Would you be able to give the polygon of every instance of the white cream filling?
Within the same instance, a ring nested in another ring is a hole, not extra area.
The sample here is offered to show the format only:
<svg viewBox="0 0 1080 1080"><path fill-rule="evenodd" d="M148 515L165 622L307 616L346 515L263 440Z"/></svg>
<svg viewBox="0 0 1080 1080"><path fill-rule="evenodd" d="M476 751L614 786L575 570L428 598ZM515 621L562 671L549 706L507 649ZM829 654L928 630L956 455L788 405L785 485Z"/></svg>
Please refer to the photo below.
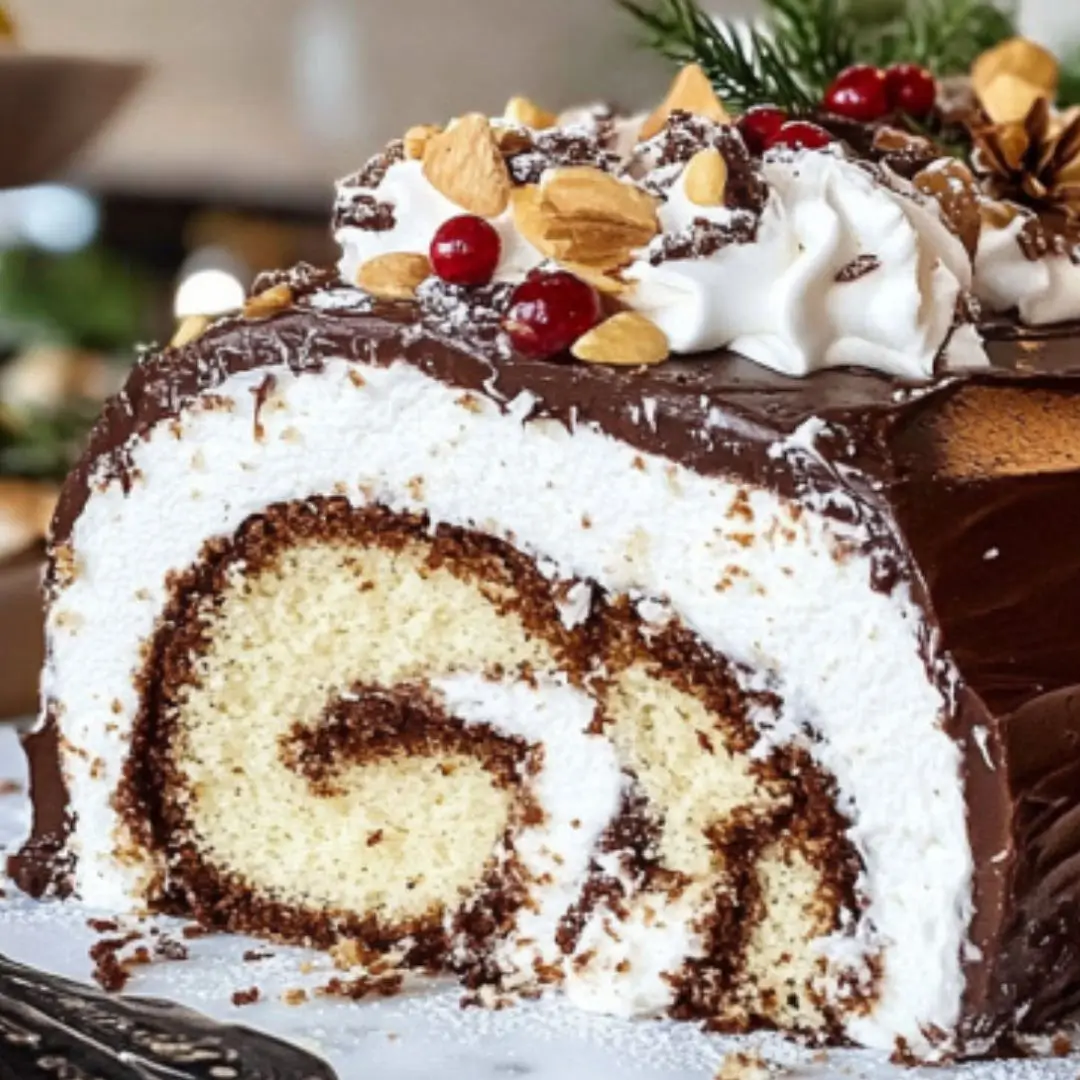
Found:
<svg viewBox="0 0 1080 1080"><path fill-rule="evenodd" d="M759 489L720 477L705 476L617 441L586 424L570 432L554 421L523 422L485 398L465 408L461 394L402 363L382 368L330 359L321 372L296 377L284 366L230 376L210 397L130 445L134 489L126 496L119 481L101 476L70 537L78 574L51 609L45 693L61 702L60 730L70 747L63 760L77 819L72 844L79 857L75 887L86 902L116 911L138 906L152 868L116 854L124 832L112 804L139 704L134 681L167 595L167 575L192 565L207 538L226 535L271 503L329 493L431 515L432 521L482 528L546 559L564 579L591 579L607 590L661 602L711 645L774 684L793 730L820 732L810 749L838 784L841 808L852 816L851 838L864 860L866 905L857 940L886 951L881 997L868 1015L850 1018L847 1031L859 1042L889 1048L898 1034L921 1047L924 1026L953 1027L965 983L959 962L970 915L971 868L958 749L939 725L944 699L928 679L919 646L922 617L903 586L887 596L872 589L869 560L836 547L859 544L865 535ZM268 373L277 379L273 405L260 412L262 438L255 437L255 393ZM742 494L753 520L730 512Z"/></svg>
<svg viewBox="0 0 1080 1080"><path fill-rule="evenodd" d="M537 689L523 683L493 682L479 675L454 675L431 680L431 687L442 697L449 714L465 722L486 724L503 734L545 746L544 764L533 788L546 817L542 826L523 830L515 841L515 852L536 883L529 889L533 903L517 914L515 938L500 944L495 954L511 988L517 975L524 981L532 981L534 960L553 966L562 959L555 937L561 919L578 895L587 877L591 851L620 806L624 779L612 745L602 736L587 732L595 713L595 701L580 690L543 681Z"/></svg>
<svg viewBox="0 0 1080 1080"><path fill-rule="evenodd" d="M1022 324L1038 326L1080 318L1080 266L1065 254L1049 254L1037 260L1027 259L1018 240L1024 224L1024 218L1019 216L1003 228L983 227L976 254L974 291L977 297L994 311L1017 310Z"/></svg>

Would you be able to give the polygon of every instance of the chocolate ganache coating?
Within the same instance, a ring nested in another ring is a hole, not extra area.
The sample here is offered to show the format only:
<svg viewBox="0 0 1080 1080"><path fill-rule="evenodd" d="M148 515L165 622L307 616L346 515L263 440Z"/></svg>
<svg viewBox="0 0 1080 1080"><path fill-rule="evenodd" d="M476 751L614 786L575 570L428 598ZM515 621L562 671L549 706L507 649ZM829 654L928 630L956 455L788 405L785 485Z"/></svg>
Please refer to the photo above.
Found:
<svg viewBox="0 0 1080 1080"><path fill-rule="evenodd" d="M414 304L378 304L359 310L318 308L300 289L295 304L266 319L224 319L190 345L149 355L134 369L123 391L110 401L63 493L54 522L52 575L59 573L65 544L94 484L111 475L129 483L125 446L237 372L288 363L296 373L318 371L330 357L379 364L405 361L446 384L502 402L532 394L532 415L594 425L622 441L705 474L724 474L810 503L823 513L864 525L878 589L908 585L925 614L927 668L954 704L946 726L962 750L970 839L975 869L963 1028L970 1035L991 1035L1018 1026L1039 1029L1072 1009L1080 998L1080 550L1080 459L1054 441L1080 413L1080 351L1075 327L1029 334L1007 324L986 327L993 368L913 386L862 370L835 369L792 380L730 353L711 353L640 370L525 358L478 337L468 344L426 325ZM24 886L41 888L40 854L59 851L64 818L55 738L36 736L28 747L34 764L35 836L10 867ZM960 681L933 659L944 652L953 660Z"/></svg>

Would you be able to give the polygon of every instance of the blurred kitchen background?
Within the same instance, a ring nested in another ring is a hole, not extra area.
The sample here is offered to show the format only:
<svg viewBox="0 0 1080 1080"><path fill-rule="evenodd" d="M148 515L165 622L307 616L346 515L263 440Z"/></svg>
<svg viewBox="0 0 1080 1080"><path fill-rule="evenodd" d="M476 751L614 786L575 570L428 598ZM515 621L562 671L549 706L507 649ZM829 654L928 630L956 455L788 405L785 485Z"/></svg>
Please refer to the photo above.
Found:
<svg viewBox="0 0 1080 1080"><path fill-rule="evenodd" d="M39 646L37 597L41 532L55 488L99 403L122 376L137 343L169 339L177 316L236 307L256 269L304 260L325 264L336 258L327 232L332 180L357 168L371 152L415 122L435 122L470 108L498 113L509 95L522 92L550 110L599 98L634 108L659 99L670 73L661 60L636 48L637 29L611 0L121 0L2 0L17 31L14 41L0 41L0 717L32 710ZM1021 28L1066 55L1080 42L1079 0L1021 0ZM712 0L703 5L722 15L753 17L755 0ZM74 57L111 63L71 67Z"/></svg>

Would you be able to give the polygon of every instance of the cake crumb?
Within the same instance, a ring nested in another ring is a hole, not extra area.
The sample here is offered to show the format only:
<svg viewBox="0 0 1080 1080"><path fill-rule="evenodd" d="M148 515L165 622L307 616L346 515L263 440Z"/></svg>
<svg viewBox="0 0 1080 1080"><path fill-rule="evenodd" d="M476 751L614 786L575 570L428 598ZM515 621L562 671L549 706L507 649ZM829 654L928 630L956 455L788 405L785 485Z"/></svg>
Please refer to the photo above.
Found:
<svg viewBox="0 0 1080 1080"><path fill-rule="evenodd" d="M357 1001L371 996L388 997L393 996L400 992L404 983L404 976L400 973L372 978L363 976L348 981L337 977L331 978L325 985L315 988L316 995L322 997L337 997Z"/></svg>
<svg viewBox="0 0 1080 1080"><path fill-rule="evenodd" d="M281 1001L285 1004L291 1006L298 1006L308 1001L308 992L302 988L289 988L284 991L281 996Z"/></svg>
<svg viewBox="0 0 1080 1080"><path fill-rule="evenodd" d="M251 949L245 951L242 955L242 959L246 962L255 962L271 958L275 955L271 952L261 950Z"/></svg>
<svg viewBox="0 0 1080 1080"><path fill-rule="evenodd" d="M779 1074L779 1070L766 1061L755 1051L748 1052L736 1052L725 1055L715 1076L715 1080L769 1080Z"/></svg>
<svg viewBox="0 0 1080 1080"><path fill-rule="evenodd" d="M1066 1057L1071 1053L1073 1048L1071 1039L1063 1033L1058 1033L1053 1038L1051 1044L1051 1052L1056 1057Z"/></svg>
<svg viewBox="0 0 1080 1080"><path fill-rule="evenodd" d="M130 978L130 968L136 964L150 963L149 951L144 948L136 951L136 957L121 961L118 955L123 948L132 942L140 939L143 935L137 931L131 931L123 936L115 938L102 938L90 947L88 954L94 966L90 977L107 993L117 993L123 990ZM140 952L145 954L145 961L139 956Z"/></svg>
<svg viewBox="0 0 1080 1080"><path fill-rule="evenodd" d="M157 956L163 959L173 961L186 961L190 955L188 948L182 942L163 934L155 944L154 951Z"/></svg>
<svg viewBox="0 0 1080 1080"><path fill-rule="evenodd" d="M101 934L114 933L119 931L120 927L117 921L109 919L90 918L86 920L86 925L95 932Z"/></svg>
<svg viewBox="0 0 1080 1080"><path fill-rule="evenodd" d="M234 991L231 997L232 1004L237 1007L241 1007L257 1003L260 999L261 993L258 987L252 987L246 990L240 990Z"/></svg>
<svg viewBox="0 0 1080 1080"><path fill-rule="evenodd" d="M23 791L23 786L19 781L11 779L0 779L0 796L5 796L19 794Z"/></svg>
<svg viewBox="0 0 1080 1080"><path fill-rule="evenodd" d="M183 927L181 931L182 935L185 939L192 939L207 936L209 932L206 928L199 924L190 924Z"/></svg>
<svg viewBox="0 0 1080 1080"><path fill-rule="evenodd" d="M330 948L329 954L334 965L338 970L349 970L361 967L367 967L374 971L379 962L384 959L381 953L367 948L360 942L355 939L349 938L338 942ZM381 970L385 970L384 963Z"/></svg>

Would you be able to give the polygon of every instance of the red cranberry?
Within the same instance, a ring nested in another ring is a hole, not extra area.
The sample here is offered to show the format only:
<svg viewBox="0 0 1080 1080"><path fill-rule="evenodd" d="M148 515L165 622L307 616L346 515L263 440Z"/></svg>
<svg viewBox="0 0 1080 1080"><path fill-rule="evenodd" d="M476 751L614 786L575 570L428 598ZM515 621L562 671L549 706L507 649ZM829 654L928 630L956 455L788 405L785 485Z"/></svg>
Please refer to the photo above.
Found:
<svg viewBox="0 0 1080 1080"><path fill-rule="evenodd" d="M834 141L832 135L819 125L806 121L789 121L782 126L769 142L766 148L783 147L794 149L820 149Z"/></svg>
<svg viewBox="0 0 1080 1080"><path fill-rule="evenodd" d="M436 274L443 280L456 285L477 286L490 282L500 257L501 245L499 235L493 226L482 218L472 215L461 215L446 220L437 230L430 244L429 259Z"/></svg>
<svg viewBox="0 0 1080 1080"><path fill-rule="evenodd" d="M826 109L838 115L860 122L872 122L885 116L889 110L889 104L884 73L878 68L868 65L853 65L843 70L834 80L827 90L823 102Z"/></svg>
<svg viewBox="0 0 1080 1080"><path fill-rule="evenodd" d="M566 349L600 320L602 313L599 294L590 286L564 270L533 275L514 289L504 323L515 349L535 359L549 357Z"/></svg>
<svg viewBox="0 0 1080 1080"><path fill-rule="evenodd" d="M750 153L760 155L788 119L788 114L781 108L769 105L753 106L737 120L737 126Z"/></svg>
<svg viewBox="0 0 1080 1080"><path fill-rule="evenodd" d="M924 68L918 65L909 63L898 63L889 67L885 73L887 98L891 109L901 111L916 119L922 119L929 115L935 105L937 94L937 85L932 75Z"/></svg>

